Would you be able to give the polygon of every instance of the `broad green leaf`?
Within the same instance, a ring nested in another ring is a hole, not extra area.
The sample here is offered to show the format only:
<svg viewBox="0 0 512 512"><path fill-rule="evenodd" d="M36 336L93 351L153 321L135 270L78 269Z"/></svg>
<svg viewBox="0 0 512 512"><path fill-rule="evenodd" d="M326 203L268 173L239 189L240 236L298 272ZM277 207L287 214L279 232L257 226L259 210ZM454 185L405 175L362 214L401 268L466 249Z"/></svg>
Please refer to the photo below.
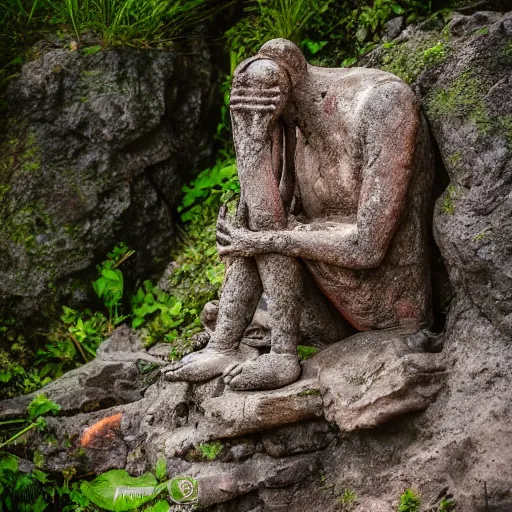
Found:
<svg viewBox="0 0 512 512"><path fill-rule="evenodd" d="M18 458L10 453L4 452L0 452L0 474L5 471L16 472L18 471Z"/></svg>
<svg viewBox="0 0 512 512"><path fill-rule="evenodd" d="M158 480L162 480L166 476L167 470L166 459L164 458L159 458L157 461L155 469L155 473L156 477Z"/></svg>
<svg viewBox="0 0 512 512"><path fill-rule="evenodd" d="M27 408L29 419L33 420L50 412L54 413L58 412L61 408L61 406L47 398L45 394L40 394L35 398L31 401Z"/></svg>
<svg viewBox="0 0 512 512"><path fill-rule="evenodd" d="M2 371L4 372L0 372L0 382L5 383L9 382L12 378L13 376L12 372L8 371Z"/></svg>
<svg viewBox="0 0 512 512"><path fill-rule="evenodd" d="M49 505L45 500L42 494L40 494L37 499L35 503L33 503L30 507L31 512L43 512Z"/></svg>
<svg viewBox="0 0 512 512"><path fill-rule="evenodd" d="M177 302L170 308L169 313L173 316L174 316L178 315L181 311L182 307L182 303L181 302Z"/></svg>
<svg viewBox="0 0 512 512"><path fill-rule="evenodd" d="M100 278L93 282L93 288L98 297L101 298L103 295L106 289L107 285L107 280L103 278Z"/></svg>
<svg viewBox="0 0 512 512"><path fill-rule="evenodd" d="M132 328L135 329L136 329L142 325L145 321L145 319L141 317L137 317L132 320Z"/></svg>
<svg viewBox="0 0 512 512"><path fill-rule="evenodd" d="M109 268L103 268L101 272L102 276L109 280L113 281L117 281L121 278L122 280L122 276L121 271L117 270L107 269Z"/></svg>
<svg viewBox="0 0 512 512"><path fill-rule="evenodd" d="M156 478L153 474L147 473L138 477L132 477L124 470L111 470L98 476L90 482L84 481L81 485L80 490L93 503L109 511L120 512L134 510L155 498L158 491ZM115 501L116 491L119 487L126 488L135 488L133 492L137 492L137 488L143 489L156 488L154 493L142 496L130 496L118 497Z"/></svg>
<svg viewBox="0 0 512 512"><path fill-rule="evenodd" d="M146 508L144 512L170 512L171 510L168 502L164 500L162 500L151 506L147 508Z"/></svg>

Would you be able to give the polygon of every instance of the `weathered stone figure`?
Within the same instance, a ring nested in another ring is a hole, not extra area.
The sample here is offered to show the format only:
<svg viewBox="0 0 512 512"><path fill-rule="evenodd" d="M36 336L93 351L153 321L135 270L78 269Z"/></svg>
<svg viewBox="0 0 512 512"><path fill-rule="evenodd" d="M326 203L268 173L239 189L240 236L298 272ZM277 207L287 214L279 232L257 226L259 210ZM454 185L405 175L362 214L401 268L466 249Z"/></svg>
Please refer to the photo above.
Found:
<svg viewBox="0 0 512 512"><path fill-rule="evenodd" d="M308 65L299 49L288 40L278 39L267 42L256 56L243 62L235 72L231 97L232 124L242 193L236 225L228 222L223 211L218 220L218 247L220 255L232 257L220 303L216 329L207 347L166 368L163 373L171 380L205 381L223 373L225 382L233 389L273 389L295 381L300 374L296 348L302 327L317 330L316 336L332 342L349 335L350 327L360 330L384 329L401 326L424 327L431 323L427 225L433 162L426 125L410 88L396 76L375 69L327 69ZM263 356L240 342L264 291L271 323L271 351ZM314 290L317 284L325 299L317 299Z"/></svg>

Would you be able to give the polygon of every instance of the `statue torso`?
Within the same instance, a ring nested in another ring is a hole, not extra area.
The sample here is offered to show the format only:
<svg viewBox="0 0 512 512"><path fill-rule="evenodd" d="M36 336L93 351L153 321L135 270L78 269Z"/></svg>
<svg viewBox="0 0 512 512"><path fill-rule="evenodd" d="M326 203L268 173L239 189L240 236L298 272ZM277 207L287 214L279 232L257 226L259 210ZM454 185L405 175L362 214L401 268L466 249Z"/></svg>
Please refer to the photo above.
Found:
<svg viewBox="0 0 512 512"><path fill-rule="evenodd" d="M297 130L297 144L295 156L295 171L302 207L302 220L313 228L326 222L356 222L361 186L367 164L365 150L369 142L366 136L362 112L373 101L387 101L379 92L379 85L393 80L408 87L395 76L377 70L358 68L347 70L317 68L311 67L307 81L294 90L292 111ZM377 269L353 270L316 262L306 262L323 291L353 325L360 329L386 328L394 326L408 318L424 323L430 320L425 316L429 301L429 275L425 273L427 254L427 213L432 164L427 132L425 124L419 132L416 162L404 216L395 234L385 259ZM389 279L388 275L400 275L399 279ZM423 240L418 245L418 237Z"/></svg>

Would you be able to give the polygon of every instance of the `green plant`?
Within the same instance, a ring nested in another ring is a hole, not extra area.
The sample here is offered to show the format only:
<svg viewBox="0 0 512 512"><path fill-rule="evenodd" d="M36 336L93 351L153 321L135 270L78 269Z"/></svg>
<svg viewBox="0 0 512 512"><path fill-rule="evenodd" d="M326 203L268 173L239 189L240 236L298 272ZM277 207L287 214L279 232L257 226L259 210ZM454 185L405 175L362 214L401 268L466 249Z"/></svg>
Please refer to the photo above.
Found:
<svg viewBox="0 0 512 512"><path fill-rule="evenodd" d="M158 342L175 342L180 336L184 338L183 345L174 347L177 351L181 347L180 355L183 356L191 346L186 342L191 335L199 331L198 311L194 308L186 308L176 297L161 290L150 281L145 281L143 285L131 299L132 309L132 328L139 328L139 333L146 345L150 346ZM186 324L187 329L177 330L182 324Z"/></svg>
<svg viewBox="0 0 512 512"><path fill-rule="evenodd" d="M149 509L144 506L144 510L151 510L157 512L170 510L168 500L157 499L165 490L175 503L187 504L197 502L198 490L198 485L196 480L190 477L183 476L175 477L159 483L153 474L146 473L138 477L132 477L124 470L110 470L98 476L91 481L83 481L80 486L81 493L96 505L109 511L120 512L138 510L143 506L153 503ZM164 505L168 507L163 509Z"/></svg>
<svg viewBox="0 0 512 512"><path fill-rule="evenodd" d="M105 306L108 317L98 310L94 312L89 309L80 312L63 305L59 325L47 333L47 344L36 352L36 363L39 369L38 374L40 378L57 378L67 371L91 360L95 357L97 348L112 331L114 327L127 319L129 315L119 315L124 290L123 273L117 268L135 252L121 242L107 255L107 259L97 266L99 276L92 284L94 290Z"/></svg>
<svg viewBox="0 0 512 512"><path fill-rule="evenodd" d="M199 444L196 448L197 451L201 456L204 459L211 461L216 459L223 449L223 446L220 441L216 441L212 443L203 443Z"/></svg>
<svg viewBox="0 0 512 512"><path fill-rule="evenodd" d="M445 43L440 40L437 44L423 51L423 55L426 64L429 65L436 63L445 58L447 52Z"/></svg>
<svg viewBox="0 0 512 512"><path fill-rule="evenodd" d="M348 512L352 510L356 504L357 500L357 494L353 491L349 489L345 489L342 494L338 496L337 501L341 508L344 512Z"/></svg>
<svg viewBox="0 0 512 512"><path fill-rule="evenodd" d="M455 511L456 509L456 505L454 501L451 498L443 497L439 505L439 512L444 512Z"/></svg>
<svg viewBox="0 0 512 512"><path fill-rule="evenodd" d="M93 282L92 286L97 295L103 302L108 311L109 317L109 331L111 331L112 327L120 323L125 320L128 316L119 316L118 311L123 296L124 288L123 273L117 268L132 255L136 252L130 249L123 243L119 243L107 256L107 260L97 266L97 270L100 277Z"/></svg>
<svg viewBox="0 0 512 512"><path fill-rule="evenodd" d="M61 408L58 404L48 399L45 394L40 394L31 401L27 407L27 420L22 419L10 420L0 422L0 427L9 427L12 425L19 425L20 423L25 424L21 429L7 439L0 443L0 449L7 445L15 442L30 431L37 428L37 429L42 430L45 428L46 424L44 416L50 413L57 413Z"/></svg>
<svg viewBox="0 0 512 512"><path fill-rule="evenodd" d="M219 160L213 168L203 171L190 184L183 187L184 197L179 208L184 226L179 241L173 254L174 269L166 284L169 292L163 291L150 282L145 282L132 299L132 309L133 313L132 326L138 329L139 333L147 345L162 341L172 343L171 354L173 359L179 358L191 350L190 338L201 330L199 314L206 302L217 298L224 273L224 264L220 261L216 249L216 221L220 204L228 204L232 212L239 194L239 185L233 158L224 155L225 159Z"/></svg>
<svg viewBox="0 0 512 512"><path fill-rule="evenodd" d="M397 512L418 512L421 506L421 500L419 495L415 493L412 489L406 489L402 494L399 499L399 503L397 508Z"/></svg>
<svg viewBox="0 0 512 512"><path fill-rule="evenodd" d="M42 512L50 507L54 510L65 512L91 512L96 509L90 508L90 501L81 493L77 482L70 484L70 480L74 475L74 470L63 471L60 479L50 478L49 475L37 469L33 470L29 473L23 473L19 471L18 459L15 455L0 451L0 510L16 512Z"/></svg>

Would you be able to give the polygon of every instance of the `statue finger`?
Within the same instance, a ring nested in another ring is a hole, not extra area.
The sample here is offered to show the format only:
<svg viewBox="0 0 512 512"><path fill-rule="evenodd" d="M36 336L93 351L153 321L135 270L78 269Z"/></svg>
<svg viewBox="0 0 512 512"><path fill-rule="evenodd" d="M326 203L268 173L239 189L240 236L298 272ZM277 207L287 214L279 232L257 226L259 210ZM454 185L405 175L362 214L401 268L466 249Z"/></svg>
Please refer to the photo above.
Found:
<svg viewBox="0 0 512 512"><path fill-rule="evenodd" d="M217 245L217 251L220 257L233 255L233 247L230 245L223 246L221 245Z"/></svg>
<svg viewBox="0 0 512 512"><path fill-rule="evenodd" d="M234 370L239 363L237 362L238 363L233 363L228 366L224 371L222 375L226 377L230 374L232 370Z"/></svg>
<svg viewBox="0 0 512 512"><path fill-rule="evenodd" d="M226 219L227 211L227 206L223 204L223 205L220 206L219 211L217 222L221 221Z"/></svg>
<svg viewBox="0 0 512 512"><path fill-rule="evenodd" d="M232 242L231 237L223 233L219 232L218 232L216 236L217 245L218 244L222 246L227 246L231 244Z"/></svg>
<svg viewBox="0 0 512 512"><path fill-rule="evenodd" d="M229 235L231 232L231 228L228 222L227 221L222 219L218 221L216 228L218 233L220 232L224 234Z"/></svg>

